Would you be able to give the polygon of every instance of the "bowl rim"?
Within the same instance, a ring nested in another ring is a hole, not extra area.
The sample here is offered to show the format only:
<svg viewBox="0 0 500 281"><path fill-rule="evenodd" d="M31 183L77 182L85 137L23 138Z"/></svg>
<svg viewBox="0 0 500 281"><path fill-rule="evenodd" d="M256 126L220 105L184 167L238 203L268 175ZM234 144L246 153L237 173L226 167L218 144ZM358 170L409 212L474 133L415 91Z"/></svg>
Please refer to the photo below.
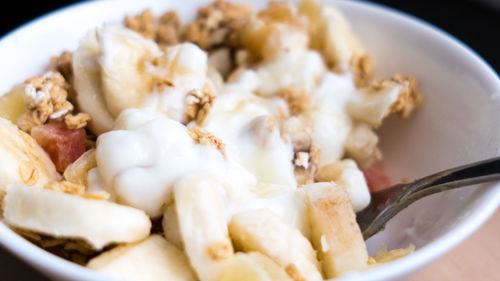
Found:
<svg viewBox="0 0 500 281"><path fill-rule="evenodd" d="M408 274L422 267L446 253L477 230L495 211L500 204L500 183L487 185L487 191L481 197L483 204L474 208L471 215L458 223L455 227L428 244L420 248L412 254L390 263L369 270L365 272L351 273L336 280L376 280L382 280L394 278ZM391 17L395 20L410 25L447 45L457 49L468 59L473 62L475 66L488 81L500 90L500 78L493 68L475 51L446 31L410 14L382 4L362 1L334 0L324 0L327 2L339 6L351 6L355 9L364 9L378 14L382 17ZM29 264L40 271L53 273L66 278L76 278L80 280L109 280L109 278L91 270L58 257L36 246L15 233L4 224L0 222L0 246L7 250L21 260ZM111 2L113 1L94 0L71 4L48 13L23 24L0 37L0 46L14 37L19 35L53 17L73 12L84 7L96 6L96 8L104 2Z"/></svg>

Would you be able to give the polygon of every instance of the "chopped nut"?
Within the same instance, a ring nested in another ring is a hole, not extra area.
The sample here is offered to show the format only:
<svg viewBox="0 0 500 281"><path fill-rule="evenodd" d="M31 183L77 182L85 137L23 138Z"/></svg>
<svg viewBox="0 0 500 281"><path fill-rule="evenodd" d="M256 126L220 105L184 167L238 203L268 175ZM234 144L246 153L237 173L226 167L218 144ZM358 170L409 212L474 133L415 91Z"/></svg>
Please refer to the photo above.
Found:
<svg viewBox="0 0 500 281"><path fill-rule="evenodd" d="M201 129L201 128L197 126L195 127L194 127L192 131L188 131L189 136L196 142L202 145L209 145L213 146L219 150L224 156L225 154L225 144L219 139L208 132Z"/></svg>
<svg viewBox="0 0 500 281"><path fill-rule="evenodd" d="M186 111L187 116L189 121L193 120L197 122L198 124L202 125L208 115L209 111L213 104L214 98L215 100L215 95L210 87L206 86L203 90L195 89L189 92L186 97L187 106Z"/></svg>
<svg viewBox="0 0 500 281"><path fill-rule="evenodd" d="M125 26L139 33L145 37L154 40L156 36L155 19L151 10L147 9L140 14L136 16L127 16L125 19Z"/></svg>
<svg viewBox="0 0 500 281"><path fill-rule="evenodd" d="M405 85L405 89L400 93L397 101L393 104L391 108L390 113L396 113L403 118L407 118L411 113L414 109L421 105L423 99L422 95L417 88L417 82L414 76L406 77L399 75L395 75L392 79L392 81Z"/></svg>
<svg viewBox="0 0 500 281"><path fill-rule="evenodd" d="M88 122L91 120L90 115L89 115L85 113L79 113L75 115L71 114L67 114L64 118L64 121L68 129L79 129L87 126Z"/></svg>
<svg viewBox="0 0 500 281"><path fill-rule="evenodd" d="M308 110L311 106L311 101L308 93L302 90L296 90L286 88L280 89L277 93L277 95L285 100L288 104L290 111L293 115L299 114Z"/></svg>
<svg viewBox="0 0 500 281"><path fill-rule="evenodd" d="M198 10L197 17L192 23L187 26L183 34L183 40L195 43L205 50L209 50L217 46L224 45L230 47L236 47L240 45L240 32L250 17L251 8L244 4L239 4L229 3L221 0L217 0L209 5Z"/></svg>
<svg viewBox="0 0 500 281"><path fill-rule="evenodd" d="M366 54L361 56L352 56L350 63L350 67L353 73L355 85L359 87L367 86L373 77L374 70L372 57Z"/></svg>

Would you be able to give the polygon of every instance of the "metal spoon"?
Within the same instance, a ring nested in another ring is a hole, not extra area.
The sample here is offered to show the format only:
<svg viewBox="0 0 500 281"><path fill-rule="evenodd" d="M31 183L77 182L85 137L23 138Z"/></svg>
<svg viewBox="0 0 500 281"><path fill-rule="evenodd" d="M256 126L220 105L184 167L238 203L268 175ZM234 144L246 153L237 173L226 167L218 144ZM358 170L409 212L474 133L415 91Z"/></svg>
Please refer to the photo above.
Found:
<svg viewBox="0 0 500 281"><path fill-rule="evenodd" d="M386 223L398 213L414 202L426 196L440 192L465 186L491 181L500 180L500 157L489 159L446 170L414 181L408 184L398 184L381 191L371 193L371 202L367 208L357 213L357 221L361 229L365 240L384 229Z"/></svg>

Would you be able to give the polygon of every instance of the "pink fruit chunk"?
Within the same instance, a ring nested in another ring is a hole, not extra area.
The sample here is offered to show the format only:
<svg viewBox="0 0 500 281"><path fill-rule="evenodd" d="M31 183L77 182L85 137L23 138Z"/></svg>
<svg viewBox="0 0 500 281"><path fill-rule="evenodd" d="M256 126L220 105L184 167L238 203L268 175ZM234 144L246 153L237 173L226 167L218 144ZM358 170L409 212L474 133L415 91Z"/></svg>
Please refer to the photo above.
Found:
<svg viewBox="0 0 500 281"><path fill-rule="evenodd" d="M59 172L64 172L67 166L71 164L82 155L85 151L86 131L82 128L76 130L68 129L64 123L51 123L34 127L31 131L31 135L37 142L48 154Z"/></svg>

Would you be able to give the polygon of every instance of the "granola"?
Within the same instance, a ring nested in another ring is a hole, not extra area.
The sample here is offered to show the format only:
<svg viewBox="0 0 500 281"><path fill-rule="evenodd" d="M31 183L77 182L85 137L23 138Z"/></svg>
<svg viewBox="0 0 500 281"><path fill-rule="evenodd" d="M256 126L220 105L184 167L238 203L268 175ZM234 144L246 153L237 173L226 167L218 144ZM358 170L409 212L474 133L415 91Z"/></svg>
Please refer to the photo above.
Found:
<svg viewBox="0 0 500 281"><path fill-rule="evenodd" d="M189 136L196 142L202 145L206 145L213 146L219 150L224 156L225 154L225 144L218 138L206 131L197 126L190 131L188 131Z"/></svg>
<svg viewBox="0 0 500 281"><path fill-rule="evenodd" d="M197 122L197 124L202 125L206 118L212 105L215 98L215 94L213 92L210 87L204 87L203 90L196 89L192 90L188 93L186 97L187 105L186 113L187 113L188 120L193 120Z"/></svg>
<svg viewBox="0 0 500 281"><path fill-rule="evenodd" d="M217 0L211 4L198 10L197 17L192 23L188 24L183 33L183 40L195 43L203 49L209 50L222 45L230 47L237 47L241 45L240 31L242 30L250 17L251 9L248 5L231 3L220 0Z"/></svg>

